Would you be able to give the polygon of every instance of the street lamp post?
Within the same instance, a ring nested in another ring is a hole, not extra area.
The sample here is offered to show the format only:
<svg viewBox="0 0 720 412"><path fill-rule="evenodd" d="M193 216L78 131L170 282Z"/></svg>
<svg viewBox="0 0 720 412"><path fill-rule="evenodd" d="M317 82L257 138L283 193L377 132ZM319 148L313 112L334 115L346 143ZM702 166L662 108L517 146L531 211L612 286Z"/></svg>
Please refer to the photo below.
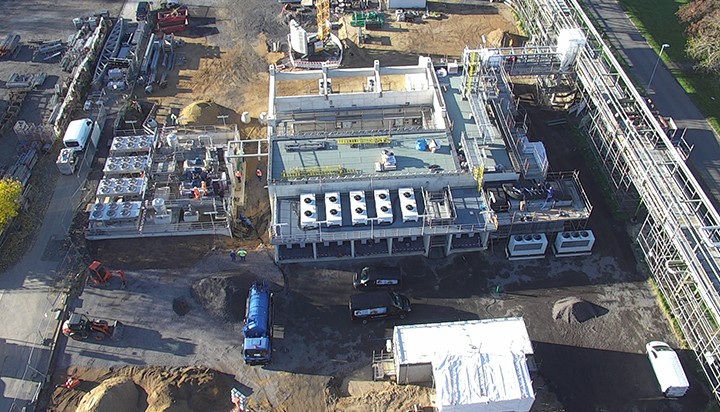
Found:
<svg viewBox="0 0 720 412"><path fill-rule="evenodd" d="M661 48L649 81L646 89L646 93L649 93L651 85L653 80L663 52L666 47L670 47L670 44L665 43L663 44L662 44Z"/></svg>

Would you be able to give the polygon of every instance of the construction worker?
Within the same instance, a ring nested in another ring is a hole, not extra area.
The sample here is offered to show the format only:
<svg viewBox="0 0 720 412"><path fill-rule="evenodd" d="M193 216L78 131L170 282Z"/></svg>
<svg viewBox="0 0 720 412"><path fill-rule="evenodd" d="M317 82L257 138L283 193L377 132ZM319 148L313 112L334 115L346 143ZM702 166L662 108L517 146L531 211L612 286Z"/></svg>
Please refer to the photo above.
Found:
<svg viewBox="0 0 720 412"><path fill-rule="evenodd" d="M236 178L238 183L242 183L242 174L238 169L235 173Z"/></svg>
<svg viewBox="0 0 720 412"><path fill-rule="evenodd" d="M263 173L259 167L256 171L256 176L257 176L259 181L262 181Z"/></svg>
<svg viewBox="0 0 720 412"><path fill-rule="evenodd" d="M237 254L240 258L241 263L242 262L245 262L247 254L247 251L242 248L240 248L237 253Z"/></svg>

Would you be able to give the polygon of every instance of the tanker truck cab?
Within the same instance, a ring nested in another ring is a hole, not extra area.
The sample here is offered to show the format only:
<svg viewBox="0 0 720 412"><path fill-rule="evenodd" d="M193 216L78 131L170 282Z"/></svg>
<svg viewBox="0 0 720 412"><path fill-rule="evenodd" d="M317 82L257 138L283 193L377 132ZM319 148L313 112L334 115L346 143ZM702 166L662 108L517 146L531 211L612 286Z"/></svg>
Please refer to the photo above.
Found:
<svg viewBox="0 0 720 412"><path fill-rule="evenodd" d="M383 290L379 291L352 295L350 298L349 308L352 321L361 321L364 325L371 319L390 317L398 317L403 320L411 311L409 298L388 290Z"/></svg>
<svg viewBox="0 0 720 412"><path fill-rule="evenodd" d="M679 359L676 353L668 344L658 341L651 341L646 346L647 353L657 380L660 385L661 390L666 397L671 397L675 398L684 396L689 388L689 383Z"/></svg>
<svg viewBox="0 0 720 412"><path fill-rule="evenodd" d="M96 122L88 118L84 118L70 122L63 137L63 143L65 147L77 151L81 151L85 149L89 141L92 141L93 145L97 148L99 141L101 131Z"/></svg>
<svg viewBox="0 0 720 412"><path fill-rule="evenodd" d="M270 363L272 354L272 344L274 315L273 310L273 295L265 282L261 283L255 282L250 289L246 305L246 311L245 324L243 328L243 333L245 337L243 347L243 356L247 365L262 365Z"/></svg>

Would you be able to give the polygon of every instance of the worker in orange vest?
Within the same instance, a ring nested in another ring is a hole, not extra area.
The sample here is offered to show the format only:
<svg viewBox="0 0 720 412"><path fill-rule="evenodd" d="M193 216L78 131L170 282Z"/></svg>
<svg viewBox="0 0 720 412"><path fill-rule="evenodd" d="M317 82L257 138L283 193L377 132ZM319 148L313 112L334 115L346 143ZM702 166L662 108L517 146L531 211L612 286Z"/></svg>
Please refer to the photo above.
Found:
<svg viewBox="0 0 720 412"><path fill-rule="evenodd" d="M235 173L236 178L238 183L242 183L242 174L238 169Z"/></svg>
<svg viewBox="0 0 720 412"><path fill-rule="evenodd" d="M263 173L259 167L256 171L256 176L257 176L259 181L262 181Z"/></svg>

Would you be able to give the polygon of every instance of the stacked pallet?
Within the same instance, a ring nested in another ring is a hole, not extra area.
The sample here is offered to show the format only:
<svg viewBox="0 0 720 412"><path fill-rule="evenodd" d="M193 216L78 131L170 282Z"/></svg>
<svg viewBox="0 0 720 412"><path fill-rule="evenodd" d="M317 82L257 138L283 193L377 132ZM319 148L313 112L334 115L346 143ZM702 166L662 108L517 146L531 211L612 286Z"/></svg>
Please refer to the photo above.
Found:
<svg viewBox="0 0 720 412"><path fill-rule="evenodd" d="M24 187L31 175L31 171L38 161L38 154L36 149L30 149L21 155L17 162L8 169L3 178L8 179L14 179L20 181Z"/></svg>
<svg viewBox="0 0 720 412"><path fill-rule="evenodd" d="M3 56L7 55L11 56L18 48L20 44L20 34L8 34L0 43L0 58L5 57Z"/></svg>

